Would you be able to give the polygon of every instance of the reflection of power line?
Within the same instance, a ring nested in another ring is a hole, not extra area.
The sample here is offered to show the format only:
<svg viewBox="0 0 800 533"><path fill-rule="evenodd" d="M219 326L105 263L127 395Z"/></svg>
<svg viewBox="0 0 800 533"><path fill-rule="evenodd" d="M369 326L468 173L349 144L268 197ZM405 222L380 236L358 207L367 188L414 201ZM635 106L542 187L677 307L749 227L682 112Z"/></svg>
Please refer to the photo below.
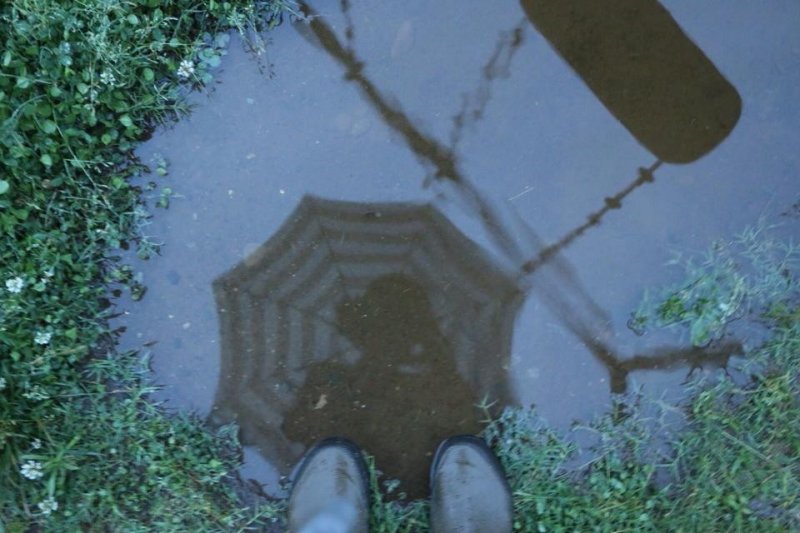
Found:
<svg viewBox="0 0 800 533"><path fill-rule="evenodd" d="M524 254L496 211L473 184L457 169L457 158L453 150L445 146L433 137L421 131L408 117L399 105L391 102L364 73L364 65L353 49L345 47L334 32L315 12L307 3L301 1L300 6L307 18L313 37L300 30L303 37L315 39L313 45L321 45L324 50L345 68L345 79L355 82L360 88L363 94L378 112L386 124L403 137L411 150L425 163L433 167L435 178L454 184L461 200L465 202L479 214L491 239L511 260L523 262L525 272L530 273L546 259L541 253L534 259L524 259ZM640 175L636 181L621 191L607 198L604 206L590 216L588 220L551 245L542 248L548 259L556 252L570 244L590 227L599 224L603 216L636 188L652 180L652 173L660 163L656 163ZM499 44L492 59L488 62L484 72L497 66L501 57L508 57L521 43L518 27L510 32L511 38L507 45Z"/></svg>
<svg viewBox="0 0 800 533"><path fill-rule="evenodd" d="M526 273L533 272L538 266L547 261L556 253L570 244L592 226L599 224L602 218L608 211L621 208L622 200L639 187L643 185L654 181L654 172L663 162L659 160L647 168L640 168L638 177L626 187L612 196L605 198L603 207L587 216L586 222L576 227L554 243L546 246L539 253L537 257L524 263L521 268Z"/></svg>
<svg viewBox="0 0 800 533"><path fill-rule="evenodd" d="M345 79L356 83L387 125L402 136L411 150L426 164L433 167L435 179L454 185L454 190L481 218L488 235L506 256L520 265L522 276L538 273L537 291L565 324L608 370L611 377L612 392L624 392L627 373L640 369L655 369L687 363L697 367L700 355L686 356L693 349L656 352L650 356L638 355L626 361L597 339L610 337L610 318L582 286L566 261L557 257L557 253L600 222L609 211L620 208L623 200L637 188L654 181L653 173L663 162L657 161L647 168L641 168L636 179L617 193L605 198L603 207L590 214L584 222L550 245L544 245L533 229L514 212L527 239L539 251L535 258L526 258L519 241L489 202L460 170L454 148L461 136L458 131L451 136L452 147L446 147L433 137L422 132L408 117L398 104L392 103L364 73L364 64L351 47L345 47L333 31L305 1L298 2L305 15L313 37L300 30L301 35L312 40L313 45L318 45L345 68ZM521 33L514 29L509 40L504 34L485 68L481 84L488 84L497 76L490 70L507 62L521 43ZM481 114L488 100L480 86L476 94L480 95L472 107L466 103L454 121L455 129L463 128L470 110ZM733 352L728 345L719 348L729 357ZM554 283L546 282L549 276Z"/></svg>
<svg viewBox="0 0 800 533"><path fill-rule="evenodd" d="M387 125L401 135L414 153L424 160L433 165L436 171L436 177L458 182L462 178L455 168L455 161L452 152L434 138L420 131L410 120L398 104L392 104L363 72L364 64L356 55L354 50L343 45L333 31L315 12L309 5L302 1L298 3L307 17L307 22L316 40L315 44L321 44L325 51L345 68L344 78L358 85L367 99L379 113ZM301 30L301 35L308 37Z"/></svg>

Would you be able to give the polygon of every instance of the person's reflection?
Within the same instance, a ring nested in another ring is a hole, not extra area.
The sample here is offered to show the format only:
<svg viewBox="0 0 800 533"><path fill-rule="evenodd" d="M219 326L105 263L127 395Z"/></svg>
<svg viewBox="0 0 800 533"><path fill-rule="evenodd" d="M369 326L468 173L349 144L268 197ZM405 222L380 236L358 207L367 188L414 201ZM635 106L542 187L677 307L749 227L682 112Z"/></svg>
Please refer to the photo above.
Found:
<svg viewBox="0 0 800 533"><path fill-rule="evenodd" d="M400 274L391 274L372 280L362 297L339 304L336 316L337 328L362 352L359 361L353 365L333 360L311 366L294 408L285 416L284 431L288 439L308 444L330 435L342 435L358 442L371 453L389 476L404 481L403 489L412 496L424 493L428 459L438 442L451 434L476 433L480 430L477 394L458 372L453 348L440 328L424 288L410 277Z"/></svg>

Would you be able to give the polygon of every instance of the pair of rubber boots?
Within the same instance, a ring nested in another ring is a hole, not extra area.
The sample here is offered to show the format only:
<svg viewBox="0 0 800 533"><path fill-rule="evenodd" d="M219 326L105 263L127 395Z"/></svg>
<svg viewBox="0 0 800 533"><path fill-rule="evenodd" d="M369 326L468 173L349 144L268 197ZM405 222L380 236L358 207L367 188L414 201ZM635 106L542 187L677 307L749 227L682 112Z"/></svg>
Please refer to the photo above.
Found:
<svg viewBox="0 0 800 533"><path fill-rule="evenodd" d="M473 436L464 435L451 437L443 441L437 449L430 471L431 503L431 526L433 532L488 532L495 533L510 532L512 527L512 508L511 493L500 464L483 440ZM309 450L297 468L289 502L289 526L292 533L367 533L369 518L369 484L367 468L359 448L347 439L333 437L322 441Z"/></svg>

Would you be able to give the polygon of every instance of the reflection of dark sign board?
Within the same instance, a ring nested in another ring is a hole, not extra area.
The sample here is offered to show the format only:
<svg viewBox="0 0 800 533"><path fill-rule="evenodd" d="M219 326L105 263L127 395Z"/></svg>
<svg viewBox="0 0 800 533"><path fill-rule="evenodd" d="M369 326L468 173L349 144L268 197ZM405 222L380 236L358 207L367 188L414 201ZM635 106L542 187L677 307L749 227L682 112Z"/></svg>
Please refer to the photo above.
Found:
<svg viewBox="0 0 800 533"><path fill-rule="evenodd" d="M529 19L577 73L614 116L633 134L636 139L661 160L674 163L689 163L708 153L730 133L740 116L741 100L736 90L722 75L705 55L686 35L667 11L655 0L520 0Z"/></svg>

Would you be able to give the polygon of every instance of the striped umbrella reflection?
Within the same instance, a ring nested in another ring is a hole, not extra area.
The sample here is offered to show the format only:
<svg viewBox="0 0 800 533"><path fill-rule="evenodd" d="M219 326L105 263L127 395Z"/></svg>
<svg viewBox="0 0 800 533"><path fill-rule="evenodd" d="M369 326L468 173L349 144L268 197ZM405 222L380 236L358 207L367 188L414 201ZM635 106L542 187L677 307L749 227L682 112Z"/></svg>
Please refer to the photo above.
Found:
<svg viewBox="0 0 800 533"><path fill-rule="evenodd" d="M340 202L306 196L280 229L246 259L213 282L221 329L221 373L211 420L217 423L239 422L242 442L258 446L262 454L284 473L309 443L292 441L285 428L305 423L302 413L317 412L380 459L383 451L370 448L371 434L348 434L348 417L355 416L350 406L338 405L361 393L384 397L358 396L363 416L381 416L387 401L402 401L418 417L432 418L422 425L428 433L458 432L460 421L425 405L445 398L455 378L466 410L474 409L470 399L490 398L501 405L513 402L506 378L513 322L523 297L511 274L505 272L433 207L425 204ZM323 384L329 372L344 378L347 394L337 394L333 377ZM410 394L407 375L417 375L418 389L434 394ZM386 461L394 461L392 447L403 443L372 443L385 451ZM372 384L361 390L359 381Z"/></svg>

